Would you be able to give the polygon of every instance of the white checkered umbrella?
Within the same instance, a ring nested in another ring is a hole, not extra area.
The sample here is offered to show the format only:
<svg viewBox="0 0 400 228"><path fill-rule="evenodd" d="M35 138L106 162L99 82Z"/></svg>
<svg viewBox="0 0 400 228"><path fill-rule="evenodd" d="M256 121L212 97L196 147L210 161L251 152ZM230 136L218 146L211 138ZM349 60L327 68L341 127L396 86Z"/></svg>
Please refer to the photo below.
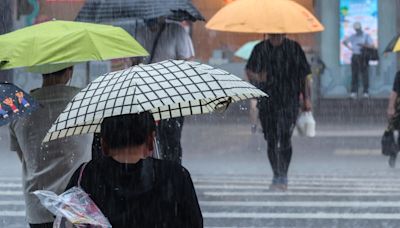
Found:
<svg viewBox="0 0 400 228"><path fill-rule="evenodd" d="M123 70L109 73L99 77L77 94L60 115L45 137L44 142L68 136L99 132L102 120L107 117L146 111L152 112L155 120L165 119L184 116L209 113L217 109L226 108L229 103L251 98L266 96L266 94L252 85L225 71L206 65L194 62L171 60L147 65L140 65Z"/></svg>

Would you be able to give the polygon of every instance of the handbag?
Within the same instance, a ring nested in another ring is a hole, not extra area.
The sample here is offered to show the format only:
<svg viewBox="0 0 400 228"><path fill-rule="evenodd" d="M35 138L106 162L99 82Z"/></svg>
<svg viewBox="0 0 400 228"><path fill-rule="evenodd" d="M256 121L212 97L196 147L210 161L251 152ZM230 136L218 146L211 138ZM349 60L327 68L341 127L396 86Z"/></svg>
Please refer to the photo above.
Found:
<svg viewBox="0 0 400 228"><path fill-rule="evenodd" d="M372 61L378 61L379 59L379 54L377 48L369 47L365 47L365 46L361 48L361 54L362 56L367 62ZM365 42L366 40L365 44L367 44L367 37L366 35Z"/></svg>
<svg viewBox="0 0 400 228"><path fill-rule="evenodd" d="M362 47L361 52L361 54L366 61L377 61L379 60L379 56L378 51L376 48L366 47Z"/></svg>
<svg viewBox="0 0 400 228"><path fill-rule="evenodd" d="M392 130L385 130L381 139L382 154L386 156L390 156L395 154L399 151L399 147L395 140L394 133Z"/></svg>

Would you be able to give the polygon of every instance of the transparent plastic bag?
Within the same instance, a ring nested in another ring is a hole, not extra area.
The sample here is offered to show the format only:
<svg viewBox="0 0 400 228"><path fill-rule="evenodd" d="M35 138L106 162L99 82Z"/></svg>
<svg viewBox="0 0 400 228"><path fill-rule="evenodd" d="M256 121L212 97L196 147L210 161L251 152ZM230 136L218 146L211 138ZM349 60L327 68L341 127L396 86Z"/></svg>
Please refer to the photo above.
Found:
<svg viewBox="0 0 400 228"><path fill-rule="evenodd" d="M54 223L54 228L74 227L87 227L110 228L111 226L107 219L96 205L90 198L88 194L79 187L73 187L65 192L58 196L54 193L50 191L40 190L35 191L34 193L40 200L41 204L45 207L52 213L56 215L56 219Z"/></svg>
<svg viewBox="0 0 400 228"><path fill-rule="evenodd" d="M316 133L315 129L316 127L316 123L314 118L312 114L312 112L302 112L299 117L296 124L297 130L300 136L313 137L315 137Z"/></svg>

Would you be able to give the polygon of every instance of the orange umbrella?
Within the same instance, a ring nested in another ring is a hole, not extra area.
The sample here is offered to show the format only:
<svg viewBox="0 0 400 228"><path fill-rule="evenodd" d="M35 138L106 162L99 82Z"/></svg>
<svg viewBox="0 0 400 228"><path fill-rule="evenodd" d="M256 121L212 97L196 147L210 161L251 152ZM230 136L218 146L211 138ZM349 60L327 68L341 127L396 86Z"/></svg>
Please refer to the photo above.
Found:
<svg viewBox="0 0 400 228"><path fill-rule="evenodd" d="M237 0L227 5L217 12L209 21L206 25L206 28L213 30L232 32L256 33L271 34L305 33L312 32L319 32L324 30L324 26L318 21L315 16L302 6L291 0Z"/></svg>

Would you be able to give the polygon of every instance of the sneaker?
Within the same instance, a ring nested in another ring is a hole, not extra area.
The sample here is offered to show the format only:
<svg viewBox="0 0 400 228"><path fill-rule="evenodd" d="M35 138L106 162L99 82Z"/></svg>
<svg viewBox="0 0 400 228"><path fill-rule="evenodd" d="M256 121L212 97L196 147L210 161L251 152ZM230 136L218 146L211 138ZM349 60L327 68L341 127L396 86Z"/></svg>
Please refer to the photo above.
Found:
<svg viewBox="0 0 400 228"><path fill-rule="evenodd" d="M367 93L363 93L363 98L367 98L365 99L369 98L369 94Z"/></svg>
<svg viewBox="0 0 400 228"><path fill-rule="evenodd" d="M257 125L253 124L252 126L251 124L251 133L254 134L256 133L257 129Z"/></svg>
<svg viewBox="0 0 400 228"><path fill-rule="evenodd" d="M350 94L350 98L352 99L356 99L357 98L357 94L353 92Z"/></svg>
<svg viewBox="0 0 400 228"><path fill-rule="evenodd" d="M395 168L396 162L396 157L398 156L394 155L391 155L389 158L389 162L388 160L389 165L391 168Z"/></svg>

